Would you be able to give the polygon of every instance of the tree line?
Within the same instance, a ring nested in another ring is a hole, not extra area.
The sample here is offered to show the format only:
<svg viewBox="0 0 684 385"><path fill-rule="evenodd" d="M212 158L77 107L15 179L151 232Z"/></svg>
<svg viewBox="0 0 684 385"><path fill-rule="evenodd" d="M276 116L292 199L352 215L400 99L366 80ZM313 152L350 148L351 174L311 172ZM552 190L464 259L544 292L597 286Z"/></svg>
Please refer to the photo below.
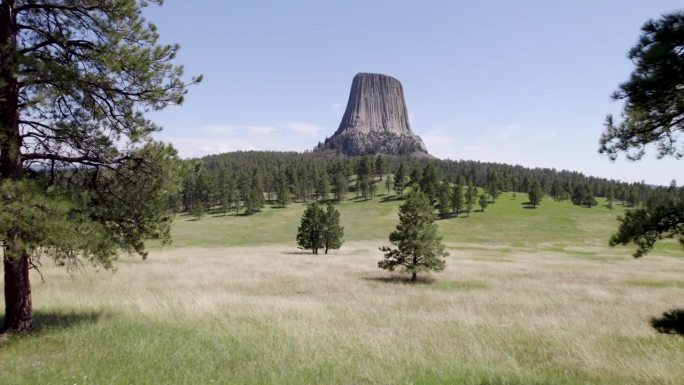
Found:
<svg viewBox="0 0 684 385"><path fill-rule="evenodd" d="M267 204L284 207L292 202L341 201L349 192L359 199L374 199L380 191L402 198L405 190L412 185L419 186L439 211L441 217L469 213L477 205L483 210L503 192L528 193L530 206L536 207L545 195L556 201L569 201L576 205L590 208L597 205L596 197L605 197L610 209L618 202L632 208L643 207L651 197L660 190L670 188L649 186L644 183L629 183L588 176L572 171L541 168L526 168L521 166L476 161L403 158L383 155L356 157L348 157L332 153L312 153L247 151L212 155L197 159L186 160L187 164L180 191L168 202L174 212L184 212L200 217L208 211L246 215L258 213Z"/></svg>

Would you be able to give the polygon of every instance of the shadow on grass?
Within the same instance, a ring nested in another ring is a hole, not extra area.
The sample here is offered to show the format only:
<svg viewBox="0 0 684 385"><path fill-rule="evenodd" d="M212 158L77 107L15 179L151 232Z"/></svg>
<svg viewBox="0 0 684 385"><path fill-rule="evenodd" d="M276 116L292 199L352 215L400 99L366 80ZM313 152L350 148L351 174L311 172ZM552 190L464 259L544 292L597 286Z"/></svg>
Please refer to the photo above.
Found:
<svg viewBox="0 0 684 385"><path fill-rule="evenodd" d="M374 200L373 198L369 197L365 198L362 197L358 198L353 199L353 202L356 203L363 203Z"/></svg>
<svg viewBox="0 0 684 385"><path fill-rule="evenodd" d="M390 284L415 285L427 285L431 284L435 281L433 277L424 275L418 275L416 281L411 281L411 275L403 275L395 274L397 275L385 276L376 276L366 277L360 278L366 281Z"/></svg>
<svg viewBox="0 0 684 385"><path fill-rule="evenodd" d="M62 330L84 324L92 324L97 322L101 319L105 318L109 316L97 311L50 311L38 310L33 312L33 328L31 332L32 335L49 331ZM11 331L0 333L0 335L11 335ZM4 325L4 315L0 319L0 324Z"/></svg>
<svg viewBox="0 0 684 385"><path fill-rule="evenodd" d="M664 313L661 317L655 317L651 319L651 326L659 332L666 334L672 334L679 335L684 337L684 309L674 309Z"/></svg>
<svg viewBox="0 0 684 385"><path fill-rule="evenodd" d="M213 218L217 218L231 216L235 216L231 213L225 213L225 214L221 212L221 213L216 214L212 214L211 217Z"/></svg>
<svg viewBox="0 0 684 385"><path fill-rule="evenodd" d="M282 253L284 254L291 255L316 255L309 251L286 251ZM319 253L324 254L320 252L320 250L319 249Z"/></svg>
<svg viewBox="0 0 684 385"><path fill-rule="evenodd" d="M400 196L394 195L387 195L380 199L381 204L382 203L397 201L403 200L404 199Z"/></svg>

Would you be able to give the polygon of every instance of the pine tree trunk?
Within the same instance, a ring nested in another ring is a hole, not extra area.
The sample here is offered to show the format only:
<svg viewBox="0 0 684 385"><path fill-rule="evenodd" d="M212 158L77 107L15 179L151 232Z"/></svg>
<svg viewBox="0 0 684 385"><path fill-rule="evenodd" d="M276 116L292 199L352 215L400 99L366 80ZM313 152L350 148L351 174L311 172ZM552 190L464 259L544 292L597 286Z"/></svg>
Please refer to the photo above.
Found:
<svg viewBox="0 0 684 385"><path fill-rule="evenodd" d="M418 273L414 272L413 271L411 281L414 282L417 280L417 274Z"/></svg>
<svg viewBox="0 0 684 385"><path fill-rule="evenodd" d="M5 323L3 329L20 332L29 330L32 326L31 288L29 278L29 261L27 252L21 245L21 240L16 230L11 230L4 234L0 234L5 241L5 247L3 261L4 274L5 314ZM3 179L21 179L23 172L23 166L21 150L21 139L19 131L19 84L16 77L16 64L14 55L1 55L0 60L0 122L0 174ZM15 0L5 0L0 3L0 44L4 45L8 52L12 52L16 46L16 22L14 10Z"/></svg>
<svg viewBox="0 0 684 385"><path fill-rule="evenodd" d="M32 311L31 288L29 278L29 264L28 255L18 246L16 238L8 243L3 260L4 270L5 317L5 322L3 328L4 331L21 332L29 331L32 327Z"/></svg>

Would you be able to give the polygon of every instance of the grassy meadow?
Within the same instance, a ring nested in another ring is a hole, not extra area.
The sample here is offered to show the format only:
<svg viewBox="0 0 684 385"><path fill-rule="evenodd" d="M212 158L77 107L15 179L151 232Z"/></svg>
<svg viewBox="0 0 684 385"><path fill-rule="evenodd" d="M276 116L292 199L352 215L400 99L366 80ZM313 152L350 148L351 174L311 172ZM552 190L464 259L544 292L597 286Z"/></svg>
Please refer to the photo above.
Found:
<svg viewBox="0 0 684 385"><path fill-rule="evenodd" d="M295 203L284 209L268 207L254 216L210 214L200 220L178 215L173 230L174 242L171 246L152 245L148 260L122 256L115 273L87 267L70 277L62 268L44 264L44 284L37 274L32 275L36 331L27 336L5 336L0 343L0 384L410 384L683 384L684 338L655 333L647 320L673 307L684 307L684 259L677 243L664 241L651 255L635 261L630 255L632 248L609 248L606 241L617 225L615 218L623 209L581 208L545 199L538 209L525 209L526 194L504 194L484 212L472 212L470 216L437 221L450 253L445 272L426 275L415 285L375 267L381 256L378 246L387 244L387 234L396 226L398 202L381 196L371 201L347 200L339 205L347 243L329 255L312 255L296 248L294 237L304 205Z"/></svg>

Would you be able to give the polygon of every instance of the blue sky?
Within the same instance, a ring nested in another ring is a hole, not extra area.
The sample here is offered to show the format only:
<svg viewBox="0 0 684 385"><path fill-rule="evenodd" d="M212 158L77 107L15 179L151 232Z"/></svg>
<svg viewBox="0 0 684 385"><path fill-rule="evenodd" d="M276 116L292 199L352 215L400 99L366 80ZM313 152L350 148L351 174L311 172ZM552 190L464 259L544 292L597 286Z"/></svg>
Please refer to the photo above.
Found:
<svg viewBox="0 0 684 385"><path fill-rule="evenodd" d="M258 1L167 0L162 7L150 6L145 16L157 25L163 42L182 45L176 62L185 65L186 75L204 74L202 84L192 87L183 106L169 108L150 116L166 129L156 137L174 143L183 157L238 150L308 150L336 130L344 111L352 78L358 72L377 72L394 76L403 83L412 129L424 139L429 151L440 158L468 159L575 170L589 175L667 185L673 177L684 183L683 160L657 159L651 150L640 163L621 159L613 163L596 152L605 114L620 112L621 104L610 100L610 95L634 68L625 54L636 41L643 22L682 7L681 1L658 0L640 1L413 1Z"/></svg>

